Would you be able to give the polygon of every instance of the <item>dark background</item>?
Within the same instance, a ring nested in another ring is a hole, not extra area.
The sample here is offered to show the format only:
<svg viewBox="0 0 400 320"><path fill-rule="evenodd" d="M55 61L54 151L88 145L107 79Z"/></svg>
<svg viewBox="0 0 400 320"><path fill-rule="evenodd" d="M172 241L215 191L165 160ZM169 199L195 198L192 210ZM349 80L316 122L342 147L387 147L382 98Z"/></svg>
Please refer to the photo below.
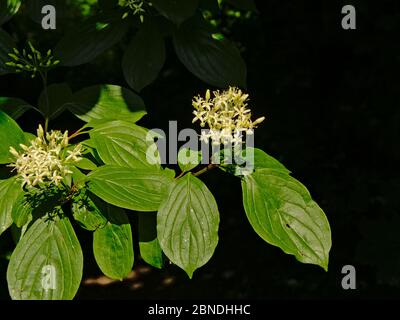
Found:
<svg viewBox="0 0 400 320"><path fill-rule="evenodd" d="M237 179L216 171L202 176L217 199L221 216L220 241L214 256L208 264L195 272L193 280L189 280L183 271L171 265L160 271L149 267L137 257L132 277L122 283L108 283L95 265L91 248L91 235L86 231L79 234L85 254L84 280L77 299L119 298L132 299L154 298L171 299L229 298L233 299L250 298L260 299L277 298L384 298L400 296L400 239L398 229L400 225L400 179L398 174L400 121L399 101L400 51L400 3L396 1L346 1L333 4L329 1L297 1L265 0L258 2L259 13L246 20L237 21L228 31L230 38L239 43L248 67L248 87L253 113L257 116L265 115L267 119L256 132L256 145L281 161L293 172L293 176L303 182L326 213L331 224L333 244L328 273L316 266L302 264L278 249L269 245L256 235L248 222L241 204L241 188ZM140 124L150 128L168 129L168 120L177 120L180 128L191 127L191 98L208 87L188 72L174 55L170 43L168 61L157 81L142 91L149 115ZM127 86L120 71L121 47L127 43L117 46L91 63L75 68L60 68L50 74L50 83L67 81L74 90L93 84L109 83ZM8 75L0 78L0 95L17 96L35 104L40 91L40 81ZM22 17L5 25L8 31L33 33L46 48L54 45L58 40ZM341 7L346 4L355 5L357 12L357 30L342 30L341 25ZM346 290L341 287L343 265L355 265L357 272L357 290ZM79 128L81 123L67 113L52 127L70 129ZM25 129L33 131L40 119L30 112L19 121ZM5 276L6 262L3 258L0 263L0 297L8 298ZM3 248L11 245L3 239Z"/></svg>

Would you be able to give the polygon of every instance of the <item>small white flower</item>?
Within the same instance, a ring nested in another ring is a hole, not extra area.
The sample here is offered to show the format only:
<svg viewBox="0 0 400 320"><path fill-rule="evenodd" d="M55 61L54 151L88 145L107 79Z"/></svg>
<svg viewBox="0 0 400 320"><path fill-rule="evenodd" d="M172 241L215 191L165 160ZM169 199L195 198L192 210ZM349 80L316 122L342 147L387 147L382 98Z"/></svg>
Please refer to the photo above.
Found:
<svg viewBox="0 0 400 320"><path fill-rule="evenodd" d="M31 142L29 146L24 145L20 145L22 150L21 153L11 147L10 152L16 159L15 163L9 165L17 171L21 178L23 187L25 185L32 187L40 187L44 185L53 184L57 186L62 182L65 176L72 173L69 169L68 164L76 162L81 160L82 147L79 143L72 151L67 151L68 157L63 150L69 145L68 136L68 132L52 131L45 134L43 128L39 125L37 132L37 138Z"/></svg>
<svg viewBox="0 0 400 320"><path fill-rule="evenodd" d="M236 145L241 143L242 136L241 132L247 132L247 134L254 134L253 129L265 120L265 117L261 117L254 121L251 120L251 110L247 108L248 94L245 94L238 88L231 87L227 90L222 92L214 90L212 98L210 90L207 90L205 98L198 96L194 97L192 104L195 110L193 112L194 115L193 122L199 121L202 128L207 124L210 129L209 134L202 134L200 140L208 143L209 138L215 144L233 143Z"/></svg>
<svg viewBox="0 0 400 320"><path fill-rule="evenodd" d="M200 141L202 141L206 143L207 144L208 144L210 136L206 131L209 131L207 130L202 130L201 132Z"/></svg>

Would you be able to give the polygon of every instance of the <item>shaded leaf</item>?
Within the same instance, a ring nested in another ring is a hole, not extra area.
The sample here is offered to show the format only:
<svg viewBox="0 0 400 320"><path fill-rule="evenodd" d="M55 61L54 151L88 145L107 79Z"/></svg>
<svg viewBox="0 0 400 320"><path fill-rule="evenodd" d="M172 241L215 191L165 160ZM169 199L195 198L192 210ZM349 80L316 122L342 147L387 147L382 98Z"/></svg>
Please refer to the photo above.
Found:
<svg viewBox="0 0 400 320"><path fill-rule="evenodd" d="M11 214L13 222L18 228L22 228L25 225L32 219L32 215L33 209L29 202L27 200L25 194L21 192L15 201Z"/></svg>
<svg viewBox="0 0 400 320"><path fill-rule="evenodd" d="M139 242L140 254L143 260L150 265L158 269L162 269L164 265L164 256L157 237L157 215L154 213L138 213L139 229Z"/></svg>
<svg viewBox="0 0 400 320"><path fill-rule="evenodd" d="M0 110L4 111L6 113L12 118L15 120L17 119L30 109L33 108L30 104L21 99L17 98L5 97L0 97Z"/></svg>
<svg viewBox="0 0 400 320"><path fill-rule="evenodd" d="M190 72L205 82L214 86L225 88L229 86L233 86L246 87L246 66L237 48L227 39L218 40L213 38L211 32L202 25L191 20L184 23L174 34L173 39L175 50L180 60Z"/></svg>
<svg viewBox="0 0 400 320"><path fill-rule="evenodd" d="M37 23L41 24L44 14L42 14L42 8L46 5L51 5L55 7L56 11L56 20L57 22L64 18L66 7L67 2L64 0L30 0L26 1L26 3L27 8L26 9L28 14L30 18Z"/></svg>
<svg viewBox="0 0 400 320"><path fill-rule="evenodd" d="M57 45L55 51L58 58L63 66L77 66L91 61L97 57L97 56L110 48L122 39L127 30L127 23L119 18L117 19L114 17L102 17L96 16L85 21L82 25L66 34Z"/></svg>
<svg viewBox="0 0 400 320"><path fill-rule="evenodd" d="M257 11L257 8L254 0L224 0L228 3L234 6L239 9L243 10L252 11Z"/></svg>
<svg viewBox="0 0 400 320"><path fill-rule="evenodd" d="M40 110L44 116L50 118L48 119L53 119L59 116L66 108L68 103L72 102L72 92L69 86L65 83L61 83L59 84L53 84L47 87L47 98L46 97L46 91L43 90L39 98L38 105Z"/></svg>
<svg viewBox="0 0 400 320"><path fill-rule="evenodd" d="M98 120L102 121L121 120L135 122L141 119L146 113L143 100L137 95L130 90L116 85L97 85L83 89L73 94L73 102L68 105L68 109L80 119L87 122L92 122Z"/></svg>
<svg viewBox="0 0 400 320"><path fill-rule="evenodd" d="M93 250L96 261L103 273L107 276L113 279L121 280L127 276L131 272L134 261L134 252L133 247L131 227L127 216L123 209L117 208L106 204L107 214L109 220L104 227L96 230L93 235Z"/></svg>
<svg viewBox="0 0 400 320"><path fill-rule="evenodd" d="M145 87L150 84L156 79L164 64L166 56L164 40L156 26L156 25L150 22L145 22L132 41L129 45L124 55L122 63L122 67L126 81L130 86L137 91L141 91Z"/></svg>
<svg viewBox="0 0 400 320"><path fill-rule="evenodd" d="M14 72L14 69L11 68L4 63L9 62L11 61L11 58L7 55L12 52L13 48L15 47L15 43L14 41L9 34L1 29L0 30L0 75L4 75L5 74Z"/></svg>
<svg viewBox="0 0 400 320"><path fill-rule="evenodd" d="M13 15L15 15L18 11L21 5L22 1L20 0L1 0L0 3L0 25L4 24L6 22L11 19Z"/></svg>
<svg viewBox="0 0 400 320"><path fill-rule="evenodd" d="M12 218L12 214L13 208L17 199L19 195L23 193L21 186L21 182L15 176L6 180L0 180L0 235L11 226L13 222Z"/></svg>
<svg viewBox="0 0 400 320"><path fill-rule="evenodd" d="M187 19L193 16L199 4L199 0L153 0L152 3L155 8L163 15L170 20L177 24L180 24Z"/></svg>
<svg viewBox="0 0 400 320"><path fill-rule="evenodd" d="M90 231L94 231L105 226L107 223L107 218L103 212L106 205L104 203L100 204L101 199L96 199L96 197L88 192L81 192L76 198L75 196L72 206L72 211L74 219L85 229Z"/></svg>

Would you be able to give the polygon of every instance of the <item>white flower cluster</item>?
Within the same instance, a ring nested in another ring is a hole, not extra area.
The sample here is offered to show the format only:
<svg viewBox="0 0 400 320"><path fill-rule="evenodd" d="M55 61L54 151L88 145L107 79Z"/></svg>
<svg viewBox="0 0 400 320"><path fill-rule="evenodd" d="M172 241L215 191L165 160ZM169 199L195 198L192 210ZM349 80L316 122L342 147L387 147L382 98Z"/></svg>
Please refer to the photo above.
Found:
<svg viewBox="0 0 400 320"><path fill-rule="evenodd" d="M193 122L200 121L201 127L209 126L209 130L202 130L202 132L200 140L207 143L210 139L214 145L226 144L231 143L235 146L242 143L242 135L244 131L249 135L254 133L253 129L266 119L262 117L254 121L251 120L251 110L247 108L248 94L244 94L240 89L231 86L228 90L221 92L219 90L213 92L213 98L209 90L207 90L205 98L198 96L194 98L192 103L195 110L193 111L194 117Z"/></svg>
<svg viewBox="0 0 400 320"><path fill-rule="evenodd" d="M133 11L133 15L139 15L143 13L145 13L145 9L143 8L144 4L144 1L140 0L128 0L127 3L127 4Z"/></svg>
<svg viewBox="0 0 400 320"><path fill-rule="evenodd" d="M22 179L22 186L26 185L30 187L40 186L47 186L51 184L58 186L68 174L73 173L69 169L69 165L81 160L82 148L81 144L76 145L72 150L66 150L69 144L68 137L68 130L64 134L59 131L52 131L46 134L40 124L37 133L37 138L31 142L30 146L20 145L22 152L18 152L15 148L11 147L10 152L16 159L15 163L9 165L19 172L18 173Z"/></svg>

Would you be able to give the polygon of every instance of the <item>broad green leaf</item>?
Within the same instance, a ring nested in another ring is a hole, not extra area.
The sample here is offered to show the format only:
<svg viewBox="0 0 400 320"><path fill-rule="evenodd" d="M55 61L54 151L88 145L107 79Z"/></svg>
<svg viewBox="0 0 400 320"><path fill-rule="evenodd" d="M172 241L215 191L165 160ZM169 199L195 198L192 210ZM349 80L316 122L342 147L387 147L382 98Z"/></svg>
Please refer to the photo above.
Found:
<svg viewBox="0 0 400 320"><path fill-rule="evenodd" d="M58 84L53 84L47 87L47 89L42 91L41 95L40 95L38 103L39 109L43 114L44 116L50 118L48 119L53 119L59 116L66 108L68 103L71 103L72 99L72 92L69 86L65 83ZM46 96L46 91L47 93L47 99Z"/></svg>
<svg viewBox="0 0 400 320"><path fill-rule="evenodd" d="M74 198L72 206L72 211L74 219L85 229L90 231L94 231L105 226L107 223L107 218L103 212L106 205L100 202L100 200L96 197L88 192L81 192L78 196Z"/></svg>
<svg viewBox="0 0 400 320"><path fill-rule="evenodd" d="M122 67L126 81L135 91L140 91L145 87L150 84L156 79L164 64L166 56L164 40L160 32L155 24L150 22L145 22L132 41L129 45L124 55L122 62Z"/></svg>
<svg viewBox="0 0 400 320"><path fill-rule="evenodd" d="M43 218L37 219L27 231L17 245L11 257L7 272L7 279L9 291L11 298L15 300L68 300L73 299L80 285L82 276L83 262L83 257L80 245L68 217L45 215Z"/></svg>
<svg viewBox="0 0 400 320"><path fill-rule="evenodd" d="M256 148L251 148L249 147L244 150L237 156L232 159L232 153L230 154L224 160L224 155L222 151L213 157L220 156L221 169L229 173L233 174L237 176L243 176L251 174L255 170L264 168L280 170L288 174L291 172L283 166L280 162L263 151ZM225 164L228 160L229 164Z"/></svg>
<svg viewBox="0 0 400 320"><path fill-rule="evenodd" d="M13 222L12 218L12 214L13 208L18 197L22 192L21 183L15 176L6 180L0 180L0 235L11 226Z"/></svg>
<svg viewBox="0 0 400 320"><path fill-rule="evenodd" d="M133 247L131 227L127 216L123 209L118 208L107 205L107 215L109 220L104 227L96 230L93 235L93 250L96 261L103 273L110 278L120 280L124 278L131 272L134 261L134 252Z"/></svg>
<svg viewBox="0 0 400 320"><path fill-rule="evenodd" d="M83 89L73 94L73 102L68 105L68 109L80 119L87 122L100 121L124 120L126 121L135 122L141 119L146 113L144 103L140 97L130 90L116 85L97 85Z"/></svg>
<svg viewBox="0 0 400 320"><path fill-rule="evenodd" d="M259 236L267 242L281 248L285 253L294 255L301 262L319 265L326 270L328 269L329 252L331 247L331 236L330 227L324 212L312 199L307 189L298 181L290 176L286 170L274 168L257 169L250 175L245 176L242 180L243 202L247 216L252 226Z"/></svg>
<svg viewBox="0 0 400 320"><path fill-rule="evenodd" d="M6 22L10 19L17 13L21 5L22 0L1 0L0 3L0 25L4 24Z"/></svg>
<svg viewBox="0 0 400 320"><path fill-rule="evenodd" d="M91 61L99 55L110 48L122 39L127 30L127 23L114 17L101 17L97 16L85 21L82 25L66 34L57 45L55 50L58 58L63 66L77 66Z"/></svg>
<svg viewBox="0 0 400 320"><path fill-rule="evenodd" d="M86 179L86 175L79 170L78 168L73 166L74 167L70 167L70 169L72 172L72 180L74 184L80 186L80 185L84 185Z"/></svg>
<svg viewBox="0 0 400 320"><path fill-rule="evenodd" d="M21 99L17 98L5 97L0 97L0 110L4 111L6 113L11 117L16 120L17 119L21 116L28 110L32 108L33 108L30 104Z"/></svg>
<svg viewBox="0 0 400 320"><path fill-rule="evenodd" d="M213 196L203 182L189 173L182 178L175 181L171 187L168 197L162 203L158 212L157 221L157 233L161 248L168 258L175 264L184 269L191 279L194 271L208 262L212 256L217 245L218 241L219 214L216 202Z"/></svg>
<svg viewBox="0 0 400 320"><path fill-rule="evenodd" d="M290 172L286 167L277 160L263 151L263 150L255 148L254 149L248 148L247 148L244 156L249 155L246 159L249 163L249 166L254 168L255 170L264 168L278 170L283 172L289 174Z"/></svg>
<svg viewBox="0 0 400 320"><path fill-rule="evenodd" d="M175 23L180 24L187 19L193 16L199 4L199 0L151 0L153 6L164 16Z"/></svg>
<svg viewBox="0 0 400 320"><path fill-rule="evenodd" d="M190 72L205 82L214 86L225 88L229 86L233 86L246 87L246 66L237 48L227 39L218 40L213 38L211 32L201 25L191 20L186 22L175 31L173 39L175 50L180 60Z"/></svg>
<svg viewBox="0 0 400 320"><path fill-rule="evenodd" d="M24 132L24 134L25 138L28 143L36 139L37 137L37 136L29 132Z"/></svg>
<svg viewBox="0 0 400 320"><path fill-rule="evenodd" d="M12 61L11 60L11 58L7 55L12 52L13 48L15 47L15 43L14 41L9 34L1 29L0 30L0 75L2 75L13 72L15 71L4 63Z"/></svg>
<svg viewBox="0 0 400 320"><path fill-rule="evenodd" d="M257 11L257 8L254 0L223 0L226 2L234 6L239 9L243 10L252 11Z"/></svg>
<svg viewBox="0 0 400 320"><path fill-rule="evenodd" d="M79 162L75 163L75 166L78 168L85 170L94 170L98 167L97 166L94 162L87 158L83 157Z"/></svg>
<svg viewBox="0 0 400 320"><path fill-rule="evenodd" d="M14 223L10 228L12 238L15 244L17 244L21 239L25 233L28 228L28 224L23 226L22 228L18 228ZM11 251L9 258L11 258L11 256L12 252Z"/></svg>
<svg viewBox="0 0 400 320"><path fill-rule="evenodd" d="M105 164L134 168L159 167L161 160L157 151L157 147L153 140L149 138L147 142L147 137L149 134L148 130L134 124L124 121L111 121L95 127L90 133L91 140L100 157ZM155 153L150 151L156 150Z"/></svg>
<svg viewBox="0 0 400 320"><path fill-rule="evenodd" d="M86 147L90 154L90 156L93 160L98 165L104 164L95 148L93 141L91 139L87 139L82 142L82 145Z"/></svg>
<svg viewBox="0 0 400 320"><path fill-rule="evenodd" d="M89 190L99 197L103 200L113 205L127 209L139 211L157 211L161 202L166 195L169 185L173 182L174 172L169 170L163 170L147 168L134 169L130 168L106 165L99 168L88 175L89 186Z"/></svg>
<svg viewBox="0 0 400 320"><path fill-rule="evenodd" d="M63 190L54 188L48 188L46 189L34 189L27 192L20 193L15 202L11 213L12 219L16 226L20 228L24 226L33 219L35 220L41 217L48 212L55 210L65 198L66 194Z"/></svg>
<svg viewBox="0 0 400 320"><path fill-rule="evenodd" d="M182 172L186 172L190 171L196 167L201 163L202 159L201 151L195 151L191 149L185 148L181 148L178 153L178 162L179 166L182 171Z"/></svg>
<svg viewBox="0 0 400 320"><path fill-rule="evenodd" d="M32 219L32 215L33 209L31 205L27 200L26 196L24 193L20 193L15 202L11 213L12 219L14 223L18 228L22 228L25 225Z"/></svg>
<svg viewBox="0 0 400 320"><path fill-rule="evenodd" d="M15 121L4 112L0 110L0 142L1 140L0 147L0 164L11 163L14 159L10 152L10 148L11 146L17 149L20 149L19 145L27 142L24 133Z"/></svg>
<svg viewBox="0 0 400 320"><path fill-rule="evenodd" d="M162 269L164 265L164 257L159 242L157 238L157 215L154 213L138 213L139 237L139 243L140 255L144 261L155 268Z"/></svg>

